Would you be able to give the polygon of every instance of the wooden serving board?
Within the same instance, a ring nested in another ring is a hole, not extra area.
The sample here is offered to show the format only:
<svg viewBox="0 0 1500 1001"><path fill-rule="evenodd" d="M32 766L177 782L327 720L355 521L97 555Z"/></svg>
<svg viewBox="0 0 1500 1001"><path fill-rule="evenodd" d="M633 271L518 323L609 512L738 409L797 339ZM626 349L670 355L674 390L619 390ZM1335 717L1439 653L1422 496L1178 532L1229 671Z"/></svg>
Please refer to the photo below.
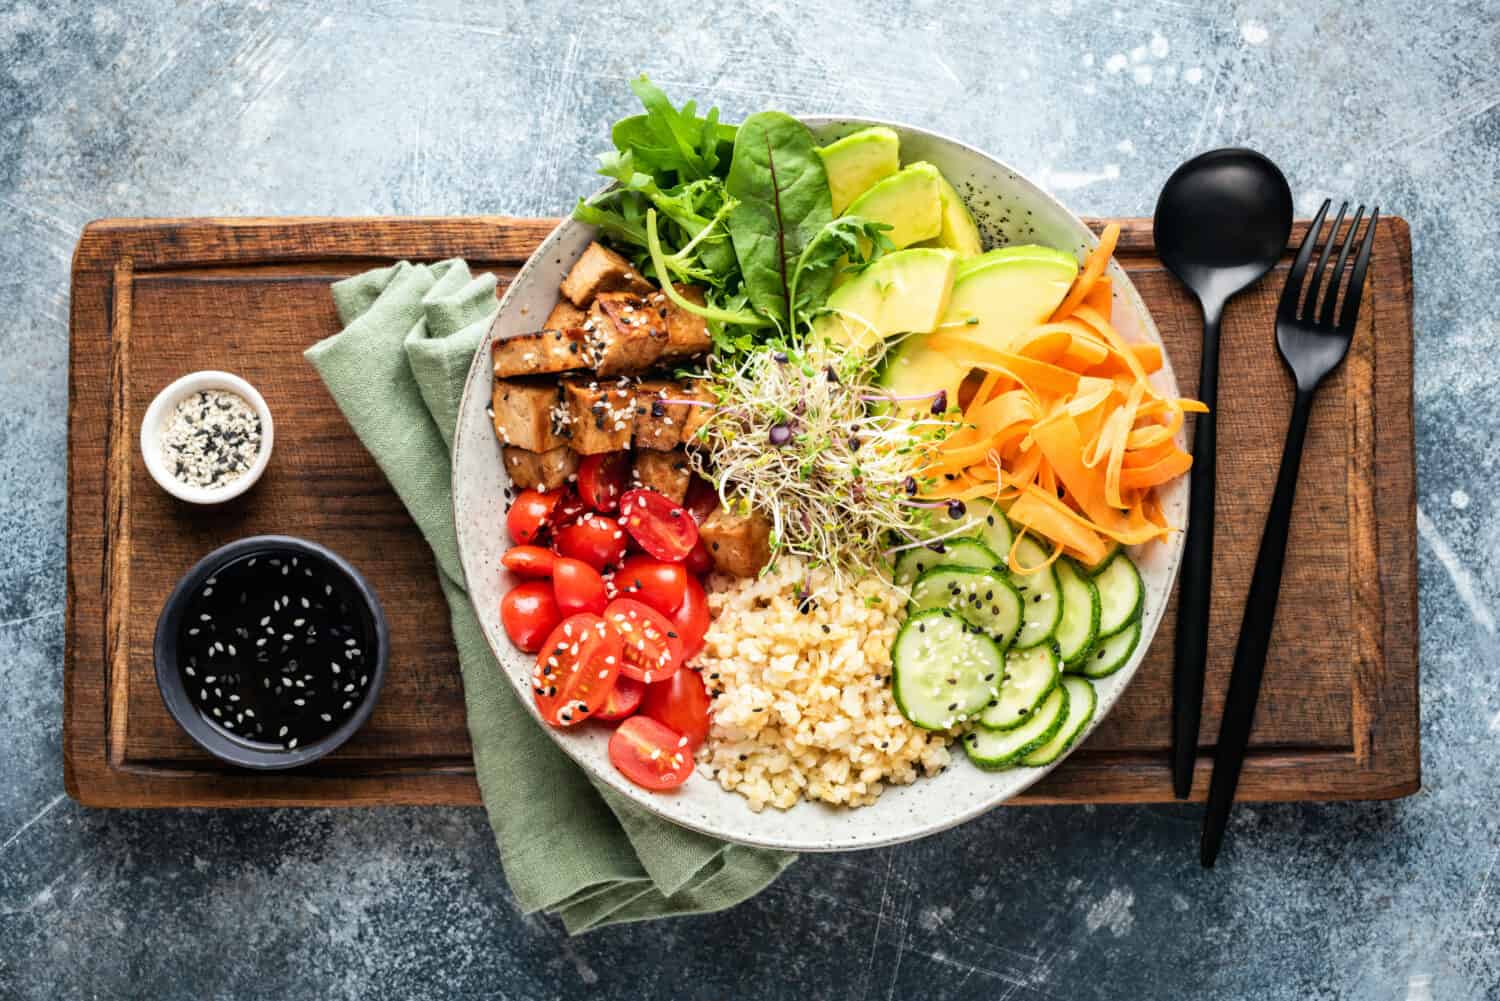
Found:
<svg viewBox="0 0 1500 1001"><path fill-rule="evenodd" d="M421 537L300 352L338 328L328 283L397 259L433 260L460 255L507 283L555 221L465 217L461 219L234 219L108 220L88 226L75 253L72 279L64 738L66 791L83 804L116 807L478 803L457 662L432 561ZM1419 788L1410 236L1403 219L1381 222L1361 324L1348 360L1317 398L1306 447L1276 632L1240 797L1252 800L1369 799L1403 796ZM306 536L344 554L375 584L391 621L392 657L383 699L366 727L339 752L296 773L262 774L225 767L198 749L167 714L153 680L152 637L162 602L180 575L209 550L238 537L270 532ZM1210 663L1195 795L1205 795L1236 633L1290 409L1291 386L1273 347L1273 314L1288 260L1277 272L1228 307L1223 338L1215 589ZM204 368L236 371L261 389L276 418L276 451L263 480L244 497L209 511L174 501L151 481L137 447L140 416L156 392L185 372ZM1143 667L1117 707L1088 742L1017 803L1169 801L1168 760L1173 613L1170 608ZM1150 220L1125 220L1119 255L1156 318L1185 393L1195 387L1200 326L1197 308L1154 257Z"/></svg>

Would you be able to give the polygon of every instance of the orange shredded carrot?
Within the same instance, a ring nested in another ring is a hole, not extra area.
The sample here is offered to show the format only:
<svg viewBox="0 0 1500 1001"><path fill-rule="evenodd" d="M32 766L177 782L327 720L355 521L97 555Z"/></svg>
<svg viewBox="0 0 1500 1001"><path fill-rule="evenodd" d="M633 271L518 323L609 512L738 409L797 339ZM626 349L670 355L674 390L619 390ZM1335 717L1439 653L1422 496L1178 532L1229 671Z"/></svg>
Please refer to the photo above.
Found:
<svg viewBox="0 0 1500 1001"><path fill-rule="evenodd" d="M1002 344L987 343L961 331L942 331L929 337L929 347L983 373L978 389L963 411L962 426L930 447L925 470L926 497L967 499L985 496L1005 506L1018 527L1017 541L1028 533L1048 543L1051 563L1063 554L1095 566L1118 545L1137 545L1168 536L1173 531L1157 490L1189 470L1193 459L1178 442L1187 413L1207 412L1199 401L1164 396L1149 381L1164 363L1160 344L1127 342L1111 322L1113 287L1105 272L1119 238L1118 225L1105 229L1062 303L1048 320ZM1025 573L1040 568L1019 566L1014 545L1007 559L1012 570Z"/></svg>

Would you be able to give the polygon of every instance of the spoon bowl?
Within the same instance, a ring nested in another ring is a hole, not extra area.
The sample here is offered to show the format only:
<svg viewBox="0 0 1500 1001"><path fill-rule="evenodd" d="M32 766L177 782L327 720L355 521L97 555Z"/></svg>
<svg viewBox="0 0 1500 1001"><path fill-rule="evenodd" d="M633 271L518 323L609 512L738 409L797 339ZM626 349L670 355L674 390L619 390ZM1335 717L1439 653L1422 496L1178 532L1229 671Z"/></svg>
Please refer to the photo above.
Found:
<svg viewBox="0 0 1500 1001"><path fill-rule="evenodd" d="M1207 305L1211 301L1222 302L1262 277L1281 257L1290 235L1293 213L1292 193L1282 172L1266 157L1250 149L1235 148L1210 151L1186 162L1173 173L1162 190L1155 212L1155 244L1162 262Z"/></svg>

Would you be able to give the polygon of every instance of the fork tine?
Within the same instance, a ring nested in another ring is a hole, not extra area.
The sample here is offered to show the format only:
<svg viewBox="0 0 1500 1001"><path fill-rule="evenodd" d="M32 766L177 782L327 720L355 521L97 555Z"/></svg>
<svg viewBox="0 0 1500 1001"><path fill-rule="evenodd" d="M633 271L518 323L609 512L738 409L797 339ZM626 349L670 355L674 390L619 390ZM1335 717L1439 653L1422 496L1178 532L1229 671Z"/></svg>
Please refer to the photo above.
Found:
<svg viewBox="0 0 1500 1001"><path fill-rule="evenodd" d="M1322 224L1332 200L1326 199L1312 221L1290 271L1278 308L1278 320L1294 320L1305 274L1312 252L1317 242Z"/></svg>
<svg viewBox="0 0 1500 1001"><path fill-rule="evenodd" d="M1341 205L1329 231L1327 240L1323 242L1322 249L1308 289L1302 312L1302 321L1310 324L1314 321L1319 293L1323 286L1326 267L1333 245L1337 238L1338 231L1345 217L1348 204L1346 200ZM1325 297L1330 300L1337 298L1337 283L1335 280ZM1335 270L1335 279L1341 275L1341 270Z"/></svg>
<svg viewBox="0 0 1500 1001"><path fill-rule="evenodd" d="M1367 272L1379 217L1378 205L1373 210L1353 268L1353 272L1340 316L1339 332L1345 336L1352 337L1363 292Z"/></svg>
<svg viewBox="0 0 1500 1001"><path fill-rule="evenodd" d="M1338 294L1347 258L1364 215L1365 208L1361 203L1345 237L1334 270L1329 290L1321 311L1320 322L1323 326L1333 328L1336 304L1339 298Z"/></svg>

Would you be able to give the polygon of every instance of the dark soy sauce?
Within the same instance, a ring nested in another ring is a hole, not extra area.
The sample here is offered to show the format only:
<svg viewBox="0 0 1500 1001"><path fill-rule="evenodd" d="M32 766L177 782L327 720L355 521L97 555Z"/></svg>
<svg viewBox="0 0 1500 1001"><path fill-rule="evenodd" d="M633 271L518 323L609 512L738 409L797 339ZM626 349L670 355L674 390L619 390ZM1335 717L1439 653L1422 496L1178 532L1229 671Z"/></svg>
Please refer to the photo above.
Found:
<svg viewBox="0 0 1500 1001"><path fill-rule="evenodd" d="M292 750L315 742L338 729L353 714L365 696L378 659L376 630L362 598L340 570L322 559L299 552L272 549L237 558L208 577L188 599L178 635L178 667L188 694L200 714L223 732L260 749Z"/></svg>

